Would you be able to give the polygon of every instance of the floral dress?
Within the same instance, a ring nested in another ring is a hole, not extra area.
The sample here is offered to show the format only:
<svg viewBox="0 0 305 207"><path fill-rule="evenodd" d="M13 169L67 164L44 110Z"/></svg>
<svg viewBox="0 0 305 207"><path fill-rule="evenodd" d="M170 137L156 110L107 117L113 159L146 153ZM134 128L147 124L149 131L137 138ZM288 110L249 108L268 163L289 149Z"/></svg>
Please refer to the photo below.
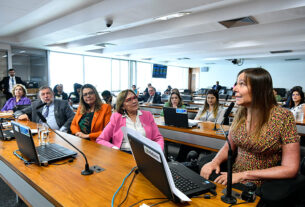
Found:
<svg viewBox="0 0 305 207"><path fill-rule="evenodd" d="M233 172L240 172L252 170L257 170L269 168L280 165L282 157L282 145L298 142L300 141L300 136L298 135L294 118L292 114L289 110L276 106L271 110L271 114L269 120L262 128L260 135L257 137L252 136L247 134L246 125L244 122L237 130L231 132L231 137L233 142L238 149L237 157L233 166ZM257 185L261 185L262 181L257 180L253 182L257 184Z"/></svg>

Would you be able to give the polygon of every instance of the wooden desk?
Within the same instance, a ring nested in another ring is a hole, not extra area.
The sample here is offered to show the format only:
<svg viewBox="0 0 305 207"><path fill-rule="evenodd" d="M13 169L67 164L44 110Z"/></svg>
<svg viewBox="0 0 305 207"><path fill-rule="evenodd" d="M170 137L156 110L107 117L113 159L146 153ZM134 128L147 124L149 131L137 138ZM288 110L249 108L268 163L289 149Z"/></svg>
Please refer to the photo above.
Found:
<svg viewBox="0 0 305 207"><path fill-rule="evenodd" d="M79 153L76 159L71 163L56 166L52 165L45 167L40 167L34 164L26 166L23 162L13 155L13 151L18 148L15 141L0 142L0 176L28 205L36 207L63 206L67 207L82 206L88 206L92 207L103 206L110 206L112 197L115 192L121 184L122 180L130 171L136 165L131 155L120 151L105 147L90 141L85 140L69 135L66 138L78 147L87 155L90 165L98 165L106 170L89 176L84 176L80 174L84 167L84 160ZM128 206L145 198L149 198L164 197L164 195L139 173L135 179L124 206ZM195 198L187 205L196 207L203 206L209 207L220 206L229 206L220 200L224 186L217 184L217 196L211 199ZM122 201L125 195L132 176L131 176L116 197L115 202L115 207ZM53 134L51 134L50 140L66 147L72 149L67 143ZM172 202L166 202L160 206L185 206L185 204L176 204ZM151 204L157 203L162 200L143 201L142 203ZM21 122L34 128L37 125L30 122ZM245 204L242 206L256 206L258 199L255 203ZM37 143L37 136L33 138Z"/></svg>
<svg viewBox="0 0 305 207"><path fill-rule="evenodd" d="M189 129L185 128L181 128L170 126L165 126L163 117L158 117L160 118L155 118L155 120L161 133L165 139L165 140L178 143L196 147L204 149L213 151L217 151L223 146L225 142L225 138L221 131L217 131L217 132L213 130L215 124L211 122L203 122L198 124L199 128L197 127ZM227 126L223 126L225 131L230 128ZM219 126L217 123L217 129Z"/></svg>

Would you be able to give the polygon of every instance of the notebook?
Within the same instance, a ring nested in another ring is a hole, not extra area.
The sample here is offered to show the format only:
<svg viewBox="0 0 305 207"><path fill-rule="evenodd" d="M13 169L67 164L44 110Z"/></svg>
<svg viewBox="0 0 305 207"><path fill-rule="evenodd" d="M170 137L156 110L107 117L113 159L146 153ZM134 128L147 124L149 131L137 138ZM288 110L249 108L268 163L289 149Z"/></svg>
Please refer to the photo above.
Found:
<svg viewBox="0 0 305 207"><path fill-rule="evenodd" d="M73 157L77 155L77 153L71 150L61 146L54 143L52 143L42 146L35 147L31 130L30 128L19 123L12 121L12 125L14 134L16 139L19 150L28 160L34 162L38 165L45 165L49 163L70 157Z"/></svg>
<svg viewBox="0 0 305 207"><path fill-rule="evenodd" d="M190 201L188 197L190 197L204 193L208 192L211 189L215 189L216 185L205 179L180 163L176 162L171 162L167 163L161 148L157 143L150 140L142 136L136 132L130 129L125 128L135 161L136 161L139 171L156 187L164 194L170 199L176 202L181 201Z"/></svg>
<svg viewBox="0 0 305 207"><path fill-rule="evenodd" d="M188 119L188 116L187 109L178 108L164 107L163 106L163 111L164 115L165 125L170 125L178 127L191 128L198 125L198 121L195 121Z"/></svg>

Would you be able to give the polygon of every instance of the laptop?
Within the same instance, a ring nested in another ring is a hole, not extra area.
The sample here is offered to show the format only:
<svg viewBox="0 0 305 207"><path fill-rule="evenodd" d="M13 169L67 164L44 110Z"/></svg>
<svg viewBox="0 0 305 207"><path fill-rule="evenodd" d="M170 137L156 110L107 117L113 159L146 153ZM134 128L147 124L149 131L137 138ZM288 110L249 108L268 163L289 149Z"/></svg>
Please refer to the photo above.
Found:
<svg viewBox="0 0 305 207"><path fill-rule="evenodd" d="M77 153L71 150L61 146L54 143L52 143L42 146L35 147L35 146L31 130L30 128L19 123L13 121L11 122L13 130L17 143L19 150L29 161L34 162L38 165L45 165L49 163L64 159L70 157L74 157L78 154Z"/></svg>
<svg viewBox="0 0 305 207"><path fill-rule="evenodd" d="M178 127L189 128L191 128L198 125L198 121L193 121L195 120L188 119L188 116L187 109L175 108L167 107L163 107L163 111L164 115L165 125L170 125Z"/></svg>
<svg viewBox="0 0 305 207"><path fill-rule="evenodd" d="M205 179L180 163L176 162L171 162L167 163L164 156L163 152L161 148L157 143L150 140L140 135L136 132L130 129L126 128L127 132L127 136L132 150L133 155L138 167L138 170L156 187L171 200L178 202L184 199L183 196L187 196L186 198L205 193L210 191L210 189L215 189L216 185ZM189 200L183 200L186 201L191 201Z"/></svg>

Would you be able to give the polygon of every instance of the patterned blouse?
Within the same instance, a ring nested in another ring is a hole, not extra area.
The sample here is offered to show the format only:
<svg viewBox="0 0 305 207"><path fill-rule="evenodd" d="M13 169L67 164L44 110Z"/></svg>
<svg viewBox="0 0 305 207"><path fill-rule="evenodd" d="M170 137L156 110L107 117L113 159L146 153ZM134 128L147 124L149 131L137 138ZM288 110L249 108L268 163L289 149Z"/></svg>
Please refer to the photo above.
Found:
<svg viewBox="0 0 305 207"><path fill-rule="evenodd" d="M91 125L94 113L95 112L88 112L90 113L85 113L82 117L79 122L80 129L82 133L86 134L90 134L91 132Z"/></svg>
<svg viewBox="0 0 305 207"><path fill-rule="evenodd" d="M295 121L292 113L282 107L276 106L271 111L271 115L268 122L264 126L259 137L255 137L247 134L246 128L246 124L244 123L235 131L231 130L231 137L238 150L237 156L235 162L233 166L233 172L240 172L252 170L256 170L269 168L281 165L282 151L282 145L299 142L300 141L300 137L297 132ZM262 181L254 181L259 187L262 183Z"/></svg>

